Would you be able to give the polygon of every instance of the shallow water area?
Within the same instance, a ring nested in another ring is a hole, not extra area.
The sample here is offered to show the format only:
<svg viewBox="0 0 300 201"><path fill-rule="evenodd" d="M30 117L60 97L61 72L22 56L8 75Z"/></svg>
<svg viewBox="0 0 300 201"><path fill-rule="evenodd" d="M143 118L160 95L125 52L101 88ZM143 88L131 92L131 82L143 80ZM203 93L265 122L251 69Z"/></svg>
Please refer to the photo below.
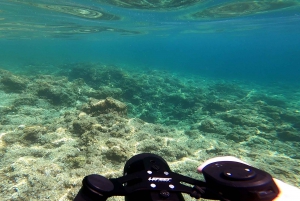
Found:
<svg viewBox="0 0 300 201"><path fill-rule="evenodd" d="M300 74L299 1L285 1L272 0L266 1L125 1L121 0L107 1L101 0L77 1L28 1L0 1L0 175L2 181L0 185L1 199L6 200L73 200L81 186L82 178L89 174L100 174L109 178L121 176L125 162L135 154L148 152L160 155L167 161L172 171L198 179L202 178L195 170L203 161L218 156L233 155L287 183L300 187L299 167L300 157ZM108 200L125 200L120 197L113 197ZM186 195L185 200L195 200Z"/></svg>

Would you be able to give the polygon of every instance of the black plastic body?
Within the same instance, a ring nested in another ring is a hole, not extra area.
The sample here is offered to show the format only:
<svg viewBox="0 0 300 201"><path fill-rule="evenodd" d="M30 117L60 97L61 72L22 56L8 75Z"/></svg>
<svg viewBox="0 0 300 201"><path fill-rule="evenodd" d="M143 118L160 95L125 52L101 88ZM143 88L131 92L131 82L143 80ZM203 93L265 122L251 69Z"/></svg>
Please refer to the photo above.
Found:
<svg viewBox="0 0 300 201"><path fill-rule="evenodd" d="M152 174L147 174L152 178L169 178L168 175L165 175L164 172L170 173L171 171L166 161L162 157L152 154L143 153L145 154L140 154L133 157L127 161L124 167L124 175L128 175L133 174L140 171L146 170L152 172ZM134 193L130 195L125 196L125 201L135 201L139 200L148 201L169 200L176 201L184 201L183 195L179 192L171 192L167 185L172 183L172 181L168 182L162 183L164 181L154 181L151 183L157 185L152 191L144 190L139 191ZM132 181L127 183L126 186L133 186L140 181ZM165 190L157 190L159 185L166 185ZM169 193L168 196L163 197L161 194L167 192Z"/></svg>
<svg viewBox="0 0 300 201"><path fill-rule="evenodd" d="M217 162L207 165L202 171L206 181L208 187L212 188L221 194L227 199L235 201L241 200L246 201L269 201L274 199L278 195L279 191L273 180L271 175L266 172L242 163L234 162L223 161L221 162Z"/></svg>
<svg viewBox="0 0 300 201"><path fill-rule="evenodd" d="M203 172L206 182L197 180L172 172L164 159L154 154L145 153L134 156L126 162L124 169L124 176L117 178L108 179L100 175L95 174L86 176L83 180L83 185L74 201L103 201L112 196L125 196L125 201L135 201L139 200L148 201L185 201L181 193L185 193L195 198L202 198L225 201L270 201L278 195L278 189L273 181L271 175L263 171L241 163L231 162L220 162L207 165L203 170Z"/></svg>

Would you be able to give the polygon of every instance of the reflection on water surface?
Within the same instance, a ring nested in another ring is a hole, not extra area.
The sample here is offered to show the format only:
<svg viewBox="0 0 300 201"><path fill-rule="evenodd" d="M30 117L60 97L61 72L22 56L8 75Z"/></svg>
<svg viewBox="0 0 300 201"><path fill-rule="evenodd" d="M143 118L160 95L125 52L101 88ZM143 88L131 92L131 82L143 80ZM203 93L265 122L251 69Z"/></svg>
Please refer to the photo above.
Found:
<svg viewBox="0 0 300 201"><path fill-rule="evenodd" d="M298 5L300 4L295 1L285 1L278 0L274 1L251 1L237 2L225 3L212 7L210 7L196 13L192 14L192 17L197 18L222 18L235 17L247 15L260 13L274 11L291 7Z"/></svg>
<svg viewBox="0 0 300 201"><path fill-rule="evenodd" d="M118 20L121 18L111 14L100 11L84 7L73 6L69 5L64 5L48 4L34 3L19 1L15 1L13 2L20 3L21 3L39 8L46 9L58 12L72 15L83 18L91 19L110 20Z"/></svg>
<svg viewBox="0 0 300 201"><path fill-rule="evenodd" d="M182 8L190 6L200 2L202 2L205 0L142 0L144 1L138 0L98 0L99 2L103 2L105 3L114 5L122 7L138 9L151 9L155 10L170 9Z"/></svg>
<svg viewBox="0 0 300 201"><path fill-rule="evenodd" d="M171 29L175 33L214 33L235 30L243 31L256 29L260 27L265 27L266 16L271 15L273 11L278 11L275 17L287 16L291 16L299 10L300 1L293 0L281 1L283 0L243 1L225 1L217 0L213 1L205 0L146 0L142 1L134 0L108 0L76 1L68 2L59 0L55 1L43 0L45 1L30 1L13 0L0 3L1 8L0 13L0 38L23 38L52 37L57 38L76 37L80 34L94 34L106 32L116 32L123 35L142 34L156 33L161 36L169 35ZM237 27L234 25L242 23L228 22L225 26L220 20L227 18L235 20L240 20L243 16L259 14L255 21L247 21L247 26ZM290 21L295 19L284 19L284 24L289 24ZM203 27L212 27L203 31ZM201 31L199 32L199 27L201 27Z"/></svg>

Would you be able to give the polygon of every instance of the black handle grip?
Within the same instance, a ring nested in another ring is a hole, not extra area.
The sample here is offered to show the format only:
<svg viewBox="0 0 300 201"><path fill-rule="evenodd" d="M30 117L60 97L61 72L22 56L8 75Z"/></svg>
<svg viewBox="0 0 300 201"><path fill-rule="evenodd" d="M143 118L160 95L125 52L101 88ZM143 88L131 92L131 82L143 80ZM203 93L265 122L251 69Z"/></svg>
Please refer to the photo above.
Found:
<svg viewBox="0 0 300 201"><path fill-rule="evenodd" d="M150 201L167 200L178 201L185 201L181 193L185 193L195 198L202 198L225 201L225 200L236 201L271 201L278 195L279 191L270 174L261 170L255 168L242 163L225 161L217 162L208 165L202 169L206 182L197 180L172 172L165 160L158 156L153 154L140 154L131 158L125 165L124 172L124 176L117 178L108 179L100 175L93 174L85 177L82 181L83 185L74 201L105 201L108 197L115 196L125 196L125 201L133 201L137 200Z"/></svg>
<svg viewBox="0 0 300 201"><path fill-rule="evenodd" d="M101 201L107 201L105 200L109 197L108 195L114 190L114 186L112 182L108 179L100 175L94 174L85 177L82 181L83 185L78 194L75 198L74 201L96 201L94 200Z"/></svg>

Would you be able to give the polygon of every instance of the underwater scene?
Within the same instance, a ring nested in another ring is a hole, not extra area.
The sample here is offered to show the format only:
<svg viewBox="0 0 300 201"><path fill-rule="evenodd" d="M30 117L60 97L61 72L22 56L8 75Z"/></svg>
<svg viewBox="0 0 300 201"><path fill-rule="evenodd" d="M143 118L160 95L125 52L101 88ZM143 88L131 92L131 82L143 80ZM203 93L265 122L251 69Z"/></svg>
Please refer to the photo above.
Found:
<svg viewBox="0 0 300 201"><path fill-rule="evenodd" d="M164 157L173 172L197 179L204 179L196 170L205 160L218 156L235 156L285 182L300 188L300 0L87 0L0 0L0 197L2 201L46 200L69 201L74 199L82 185L82 179L88 174L99 174L111 179L122 176L125 162L138 153L152 153ZM107 200L124 200L124 197L112 197ZM185 195L185 200L196 200Z"/></svg>

